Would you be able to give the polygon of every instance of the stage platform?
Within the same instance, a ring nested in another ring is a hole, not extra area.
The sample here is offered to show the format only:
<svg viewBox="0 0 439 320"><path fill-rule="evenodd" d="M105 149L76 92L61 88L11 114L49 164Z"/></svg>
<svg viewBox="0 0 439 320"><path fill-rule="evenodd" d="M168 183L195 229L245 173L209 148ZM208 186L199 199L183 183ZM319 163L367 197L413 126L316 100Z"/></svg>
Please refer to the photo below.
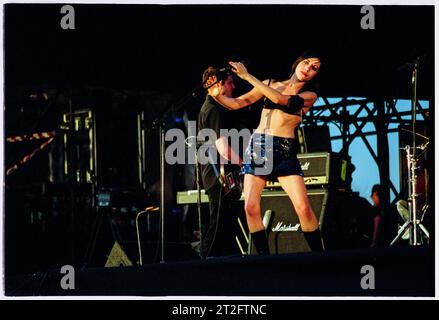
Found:
<svg viewBox="0 0 439 320"><path fill-rule="evenodd" d="M321 296L325 297L338 296L348 297L365 296L427 297L434 296L434 256L432 248L424 247L394 247L388 248L341 251L329 251L322 253L311 252L266 256L224 257L198 261L171 262L129 267L75 269L75 290L63 290L60 284L62 276L59 269L30 275L6 277L6 295L11 296L142 296L150 297L185 296L238 296L243 297L266 296ZM375 289L363 289L365 282Z"/></svg>

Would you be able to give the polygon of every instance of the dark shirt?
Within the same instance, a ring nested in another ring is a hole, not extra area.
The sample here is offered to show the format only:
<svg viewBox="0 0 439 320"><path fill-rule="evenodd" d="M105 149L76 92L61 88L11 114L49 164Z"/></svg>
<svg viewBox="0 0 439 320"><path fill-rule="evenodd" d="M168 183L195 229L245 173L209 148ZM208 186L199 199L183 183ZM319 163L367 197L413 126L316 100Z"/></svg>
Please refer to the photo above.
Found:
<svg viewBox="0 0 439 320"><path fill-rule="evenodd" d="M230 111L228 110L217 102L209 95L207 95L199 113L197 126L199 131L208 128L214 130L217 140L220 136L220 129L228 129L232 128ZM203 183L204 189L208 191L217 184L219 184L218 179L215 173L213 166L209 164L206 165L200 164L200 171ZM214 143L214 141L208 141L213 144L212 151L216 153L217 162L219 162L220 156ZM217 168L217 172L221 172L218 164L213 164Z"/></svg>
<svg viewBox="0 0 439 320"><path fill-rule="evenodd" d="M376 216L381 216L381 208L372 206L365 198L360 197L356 205L357 225L359 232L363 235L372 240L373 236L374 228L374 220Z"/></svg>

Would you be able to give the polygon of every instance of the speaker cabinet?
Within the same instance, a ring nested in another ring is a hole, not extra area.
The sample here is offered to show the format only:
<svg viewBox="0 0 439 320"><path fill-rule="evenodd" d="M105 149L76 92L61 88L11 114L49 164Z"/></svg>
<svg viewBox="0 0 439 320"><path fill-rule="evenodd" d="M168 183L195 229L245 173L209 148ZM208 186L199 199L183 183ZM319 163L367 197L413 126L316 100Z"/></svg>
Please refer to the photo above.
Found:
<svg viewBox="0 0 439 320"><path fill-rule="evenodd" d="M331 152L332 150L330 135L329 126L325 125L319 126L312 125L306 126L298 127L296 133L297 138L300 145L299 153L327 152Z"/></svg>
<svg viewBox="0 0 439 320"><path fill-rule="evenodd" d="M298 217L290 199L286 193L282 191L272 191L271 194L266 194L261 201L261 214L267 230L270 252L272 254L278 254L311 251L301 231ZM347 211L341 208L345 202L345 193L334 190L322 189L313 189L308 191L308 196L313 210L319 222L326 250L349 247L348 241L350 224ZM257 254L253 244L250 249L250 254Z"/></svg>

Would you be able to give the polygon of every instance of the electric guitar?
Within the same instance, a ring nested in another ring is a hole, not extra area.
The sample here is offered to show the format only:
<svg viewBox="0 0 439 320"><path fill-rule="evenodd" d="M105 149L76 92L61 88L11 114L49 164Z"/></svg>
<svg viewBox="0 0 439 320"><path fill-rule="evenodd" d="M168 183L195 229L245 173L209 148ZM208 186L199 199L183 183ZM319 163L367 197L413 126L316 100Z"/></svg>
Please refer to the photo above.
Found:
<svg viewBox="0 0 439 320"><path fill-rule="evenodd" d="M242 194L243 188L243 174L242 174L239 166L235 165L229 165L225 166L222 162L220 165L220 173L219 180L223 188L223 197L232 200L236 200L240 199ZM228 168L232 166L234 168Z"/></svg>

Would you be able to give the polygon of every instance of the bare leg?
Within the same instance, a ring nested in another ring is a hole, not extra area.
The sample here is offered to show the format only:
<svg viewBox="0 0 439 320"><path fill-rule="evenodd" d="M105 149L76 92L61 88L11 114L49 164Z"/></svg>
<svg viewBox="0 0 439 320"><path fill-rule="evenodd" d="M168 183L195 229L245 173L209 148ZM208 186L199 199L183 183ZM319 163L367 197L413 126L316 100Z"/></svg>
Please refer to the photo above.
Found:
<svg viewBox="0 0 439 320"><path fill-rule="evenodd" d="M248 174L246 174L244 178L244 186L245 208L247 223L249 228L250 234L264 229L262 221L260 204L261 198L261 194L266 182L264 178Z"/></svg>
<svg viewBox="0 0 439 320"><path fill-rule="evenodd" d="M278 177L278 179L285 191L286 191L292 202L296 211L302 228L303 234L309 246L312 251L324 251L324 247L319 227L318 221L310 205L305 185L302 177L295 175L283 177Z"/></svg>
<svg viewBox="0 0 439 320"><path fill-rule="evenodd" d="M245 209L248 227L251 234L251 238L259 255L265 255L269 254L269 248L267 235L262 221L260 205L261 197L261 193L265 185L265 178L255 176L246 174L244 180Z"/></svg>
<svg viewBox="0 0 439 320"><path fill-rule="evenodd" d="M307 232L315 231L319 226L318 221L312 209L308 199L306 187L304 181L302 177L297 175L289 175L291 176L277 177L282 187L288 195L292 202L296 211L301 225L302 231Z"/></svg>

